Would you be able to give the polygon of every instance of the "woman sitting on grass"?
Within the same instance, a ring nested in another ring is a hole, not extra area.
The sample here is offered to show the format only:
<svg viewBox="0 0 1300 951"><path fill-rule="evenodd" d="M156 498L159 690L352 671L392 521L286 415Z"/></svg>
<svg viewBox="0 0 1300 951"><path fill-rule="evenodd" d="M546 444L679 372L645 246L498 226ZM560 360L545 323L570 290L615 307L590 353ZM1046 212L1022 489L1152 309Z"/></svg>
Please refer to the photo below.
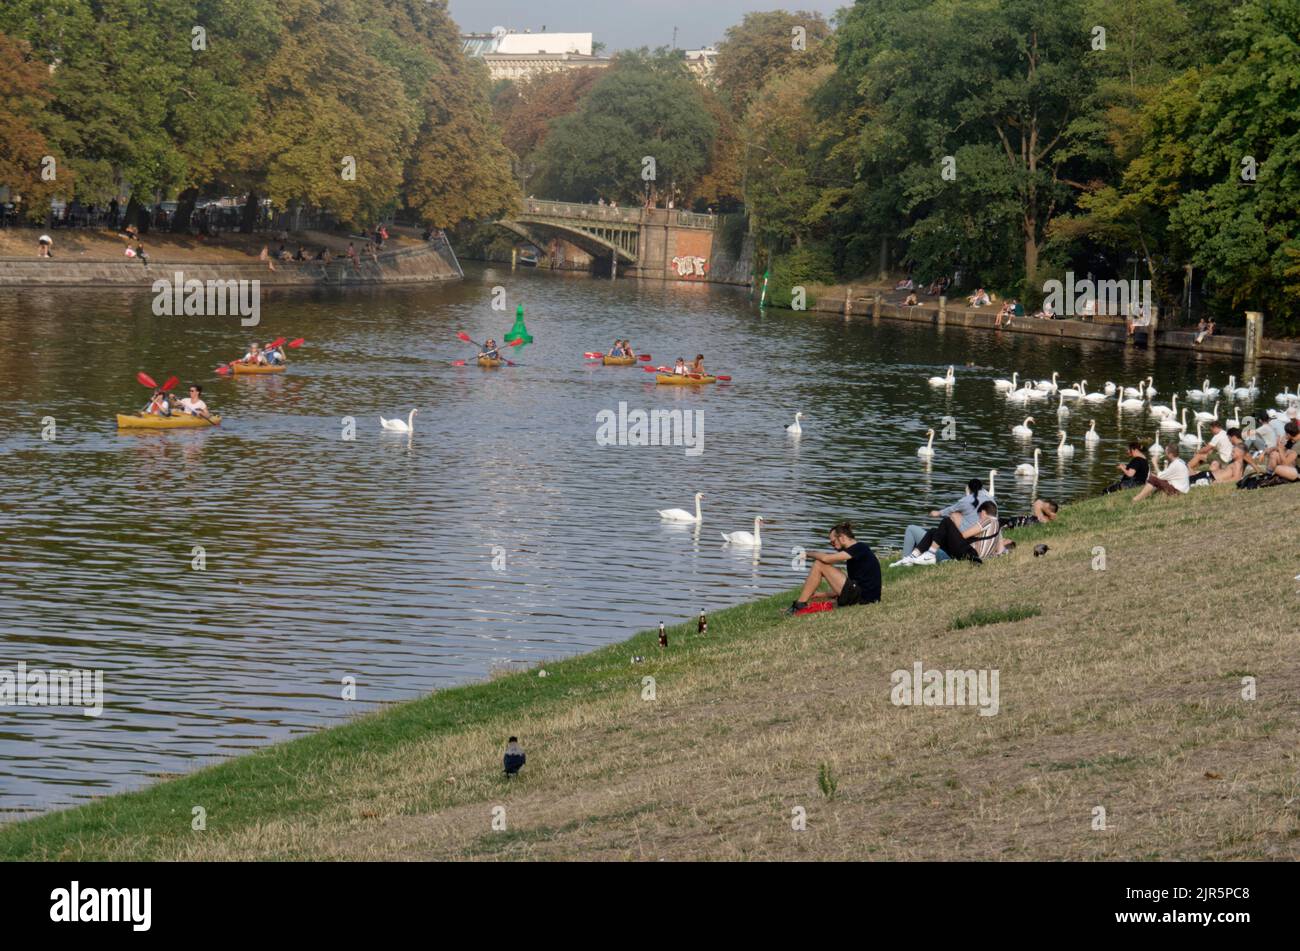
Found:
<svg viewBox="0 0 1300 951"><path fill-rule="evenodd" d="M1104 489L1102 494L1109 494L1126 489L1139 487L1146 484L1150 471L1150 465L1143 452L1143 445L1139 442L1134 441L1129 443L1128 450L1129 460L1125 463L1117 464L1116 468L1121 472L1121 478Z"/></svg>
<svg viewBox="0 0 1300 951"><path fill-rule="evenodd" d="M826 582L839 607L880 602L881 593L881 570L877 557L867 544L856 540L851 522L845 521L834 526L829 533L829 541L834 551L830 553L811 552L814 563L797 599L786 612L792 615L804 609L822 581ZM844 564L846 570L841 570L834 565Z"/></svg>
<svg viewBox="0 0 1300 951"><path fill-rule="evenodd" d="M927 532L913 550L890 567L935 564L937 560L936 552L941 550L954 560L970 560L979 565L986 558L993 557L1011 549L1015 544L1003 538L997 515L996 503L987 500L978 507L976 522L964 532L956 515L941 521L938 527Z"/></svg>

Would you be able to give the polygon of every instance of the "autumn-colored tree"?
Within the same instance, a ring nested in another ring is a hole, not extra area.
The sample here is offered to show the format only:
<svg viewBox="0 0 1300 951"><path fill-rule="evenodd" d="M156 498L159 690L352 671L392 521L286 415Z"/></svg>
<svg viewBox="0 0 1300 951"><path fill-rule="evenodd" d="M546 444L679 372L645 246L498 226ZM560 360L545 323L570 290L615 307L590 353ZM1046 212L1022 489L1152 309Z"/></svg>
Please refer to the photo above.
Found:
<svg viewBox="0 0 1300 951"><path fill-rule="evenodd" d="M0 185L8 186L12 197L21 197L25 212L35 218L43 217L48 211L50 198L72 193L72 171L53 148L40 127L40 118L51 97L48 69L33 59L30 45L0 33Z"/></svg>
<svg viewBox="0 0 1300 951"><path fill-rule="evenodd" d="M831 36L831 29L820 13L776 11L747 13L740 23L729 28L719 46L714 78L719 93L737 115L742 114L757 93L771 78L801 69L812 69L829 59L833 46L825 41Z"/></svg>
<svg viewBox="0 0 1300 951"><path fill-rule="evenodd" d="M499 92L495 106L504 141L515 157L517 174L523 191L530 191L530 181L537 171L536 154L544 142L554 120L575 112L598 80L604 75L604 69L584 68L542 74L522 83L512 84Z"/></svg>

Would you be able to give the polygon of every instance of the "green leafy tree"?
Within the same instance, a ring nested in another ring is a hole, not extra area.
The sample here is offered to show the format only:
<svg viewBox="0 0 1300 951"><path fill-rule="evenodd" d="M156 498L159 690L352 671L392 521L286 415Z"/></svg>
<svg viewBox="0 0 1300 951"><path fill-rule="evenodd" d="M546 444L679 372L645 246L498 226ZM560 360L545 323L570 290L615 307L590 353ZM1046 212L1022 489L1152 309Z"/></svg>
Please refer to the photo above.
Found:
<svg viewBox="0 0 1300 951"><path fill-rule="evenodd" d="M820 13L776 11L747 13L740 23L728 29L723 40L719 45L714 80L719 93L737 114L743 113L756 94L770 79L796 71L815 68L829 58L832 48L826 41L831 35L830 27Z"/></svg>
<svg viewBox="0 0 1300 951"><path fill-rule="evenodd" d="M42 127L42 117L51 97L48 69L34 59L29 44L0 33L0 184L8 187L13 197L22 199L26 213L36 218L43 217L48 211L50 199L60 194L70 195L73 182L71 169L59 170L65 164L63 155L54 150ZM45 163L46 156L54 160L52 167ZM53 177L42 173L51 167Z"/></svg>

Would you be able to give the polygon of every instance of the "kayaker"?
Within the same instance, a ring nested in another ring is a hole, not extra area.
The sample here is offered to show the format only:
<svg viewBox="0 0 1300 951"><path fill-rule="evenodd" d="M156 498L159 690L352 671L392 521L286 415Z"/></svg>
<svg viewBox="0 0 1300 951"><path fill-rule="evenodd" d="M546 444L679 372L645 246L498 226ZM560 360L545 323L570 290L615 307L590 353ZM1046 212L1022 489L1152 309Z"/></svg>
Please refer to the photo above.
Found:
<svg viewBox="0 0 1300 951"><path fill-rule="evenodd" d="M255 342L249 344L249 350L246 355L235 362L244 364L259 365L264 365L267 361L259 345Z"/></svg>
<svg viewBox="0 0 1300 951"><path fill-rule="evenodd" d="M880 602L881 596L881 569L879 561L868 544L856 540L851 522L837 523L829 532L829 541L834 551L830 553L812 552L810 556L814 562L797 599L785 613L794 614L805 608L822 581L826 582L838 607Z"/></svg>
<svg viewBox="0 0 1300 951"><path fill-rule="evenodd" d="M706 375L706 372L704 368L704 359L703 354L698 354L691 366L691 374Z"/></svg>
<svg viewBox="0 0 1300 951"><path fill-rule="evenodd" d="M480 358L495 360L499 359L499 353L497 344L493 338L489 338L484 346L484 350L479 355Z"/></svg>
<svg viewBox="0 0 1300 951"><path fill-rule="evenodd" d="M679 375L683 376L688 375L688 369L683 358L677 358L677 360L673 371L673 375Z"/></svg>
<svg viewBox="0 0 1300 951"><path fill-rule="evenodd" d="M611 357L620 357L625 355L623 345L623 341L616 339L608 354Z"/></svg>
<svg viewBox="0 0 1300 951"><path fill-rule="evenodd" d="M622 342L622 354L624 357L633 358L635 357L635 353L630 345L630 341L625 338Z"/></svg>
<svg viewBox="0 0 1300 951"><path fill-rule="evenodd" d="M269 348L264 351L265 360L268 365L279 365L284 363L284 356L282 351L278 348Z"/></svg>
<svg viewBox="0 0 1300 951"><path fill-rule="evenodd" d="M149 415L158 415L166 417L171 415L169 401L166 392L159 387L154 392L149 403L143 412Z"/></svg>
<svg viewBox="0 0 1300 951"><path fill-rule="evenodd" d="M211 418L208 408L202 397L202 387L193 383L189 388L189 395L179 401L179 407L185 414L207 418Z"/></svg>

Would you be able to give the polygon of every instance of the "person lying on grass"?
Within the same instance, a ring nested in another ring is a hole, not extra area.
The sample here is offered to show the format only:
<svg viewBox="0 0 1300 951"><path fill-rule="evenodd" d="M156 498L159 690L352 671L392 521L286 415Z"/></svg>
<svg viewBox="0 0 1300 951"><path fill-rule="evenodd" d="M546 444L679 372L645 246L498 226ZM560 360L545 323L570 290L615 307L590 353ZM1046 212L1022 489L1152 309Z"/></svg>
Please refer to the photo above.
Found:
<svg viewBox="0 0 1300 951"><path fill-rule="evenodd" d="M1014 547L1014 543L1003 538L998 520L996 503L987 500L978 507L976 522L966 530L961 530L959 517L955 514L941 521L938 527L927 532L910 552L905 552L904 557L890 567L936 564L937 552L941 550L952 560L970 560L979 565L986 558L1002 554Z"/></svg>
<svg viewBox="0 0 1300 951"><path fill-rule="evenodd" d="M828 553L812 552L813 565L797 599L785 613L793 614L807 607L808 601L824 580L839 607L880 602L881 595L881 568L877 557L867 544L856 540L851 522L845 521L835 525L829 532L829 541L833 551ZM844 564L845 570L834 566Z"/></svg>
<svg viewBox="0 0 1300 951"><path fill-rule="evenodd" d="M1196 473L1189 481L1191 486L1210 486L1227 483L1235 483L1245 478L1247 467L1255 468L1243 444L1233 445L1231 461L1225 465L1216 458L1211 460L1209 470Z"/></svg>
<svg viewBox="0 0 1300 951"><path fill-rule="evenodd" d="M1030 514L1008 516L999 518L1000 529L1004 530L1048 523L1056 519L1059 509L1059 505L1056 501L1049 499L1035 499L1032 504L1032 510Z"/></svg>

